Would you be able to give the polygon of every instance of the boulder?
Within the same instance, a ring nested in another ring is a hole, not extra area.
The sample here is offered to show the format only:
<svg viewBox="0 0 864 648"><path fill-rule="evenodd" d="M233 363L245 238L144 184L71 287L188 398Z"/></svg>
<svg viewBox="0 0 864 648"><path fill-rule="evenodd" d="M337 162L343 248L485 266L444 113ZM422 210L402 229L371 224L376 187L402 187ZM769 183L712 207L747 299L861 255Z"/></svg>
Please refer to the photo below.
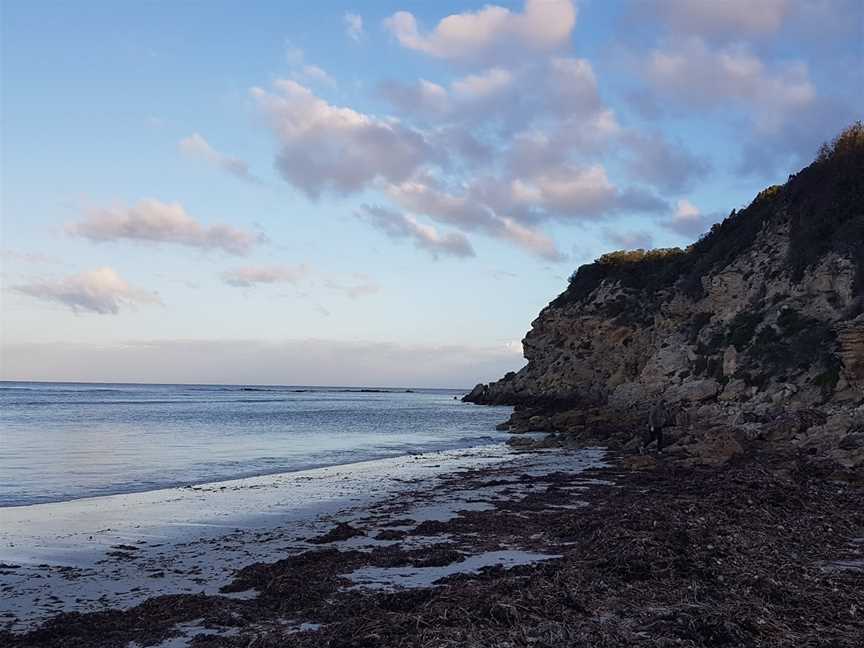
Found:
<svg viewBox="0 0 864 648"><path fill-rule="evenodd" d="M720 385L718 381L711 379L705 379L687 382L667 392L667 398L673 401L701 402L714 398L720 390Z"/></svg>
<svg viewBox="0 0 864 648"><path fill-rule="evenodd" d="M683 462L689 465L697 465L717 467L723 465L734 457L743 453L744 449L735 434L728 430L708 434L699 442L687 446L683 446L686 456Z"/></svg>
<svg viewBox="0 0 864 648"><path fill-rule="evenodd" d="M854 320L837 327L837 339L840 347L839 354L843 364L844 372L848 381L860 387L864 386L864 314Z"/></svg>
<svg viewBox="0 0 864 648"><path fill-rule="evenodd" d="M748 387L745 381L738 379L733 379L726 384L718 398L722 401L734 401L739 400L746 394Z"/></svg>
<svg viewBox="0 0 864 648"><path fill-rule="evenodd" d="M736 373L738 365L738 353L734 346L730 346L725 349L723 356L723 363L722 370L724 376L731 376Z"/></svg>
<svg viewBox="0 0 864 648"><path fill-rule="evenodd" d="M463 402L482 403L485 399L488 388L486 384L478 383L467 395L462 398Z"/></svg>

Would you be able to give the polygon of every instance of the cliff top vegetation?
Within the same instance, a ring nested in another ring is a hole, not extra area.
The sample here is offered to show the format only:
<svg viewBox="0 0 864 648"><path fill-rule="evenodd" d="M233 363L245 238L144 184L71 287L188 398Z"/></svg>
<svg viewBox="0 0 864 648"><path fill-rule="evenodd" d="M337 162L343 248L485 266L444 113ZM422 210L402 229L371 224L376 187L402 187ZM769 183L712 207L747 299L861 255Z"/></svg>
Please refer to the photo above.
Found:
<svg viewBox="0 0 864 648"><path fill-rule="evenodd" d="M843 130L833 141L822 145L814 162L789 178L785 184L771 186L761 191L745 209L732 211L729 216L687 248L621 251L604 254L593 263L581 266L571 275L567 289L552 302L551 306L561 306L582 301L607 278L617 281L626 288L651 292L664 289L678 289L696 299L703 295L702 276L727 266L754 242L765 224L789 220L790 244L787 259L793 279L800 279L806 270L832 251L853 260L856 266L856 293L864 293L864 125L859 120Z"/></svg>

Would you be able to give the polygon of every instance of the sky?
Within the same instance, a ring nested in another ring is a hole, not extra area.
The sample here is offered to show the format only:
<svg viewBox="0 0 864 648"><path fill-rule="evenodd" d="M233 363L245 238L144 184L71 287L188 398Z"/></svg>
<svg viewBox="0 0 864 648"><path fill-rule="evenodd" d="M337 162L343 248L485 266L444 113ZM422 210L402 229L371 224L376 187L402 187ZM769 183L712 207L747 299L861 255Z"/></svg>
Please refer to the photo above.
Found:
<svg viewBox="0 0 864 648"><path fill-rule="evenodd" d="M614 2L587 0L294 2L88 1L7 0L0 5L0 156L0 318L0 379L444 387L467 388L523 366L521 339L541 309L566 287L567 277L579 266L615 249L685 246L767 185L780 183L812 159L820 145L864 113L864 4L856 0L639 0Z"/></svg>

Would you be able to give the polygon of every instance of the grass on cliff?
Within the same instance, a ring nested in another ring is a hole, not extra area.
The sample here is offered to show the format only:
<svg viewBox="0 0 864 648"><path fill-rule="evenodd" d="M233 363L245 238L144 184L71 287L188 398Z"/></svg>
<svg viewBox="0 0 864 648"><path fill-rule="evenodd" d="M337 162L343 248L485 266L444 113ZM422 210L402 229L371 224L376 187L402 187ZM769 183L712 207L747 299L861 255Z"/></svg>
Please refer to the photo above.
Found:
<svg viewBox="0 0 864 648"><path fill-rule="evenodd" d="M769 187L759 193L747 208L732 212L725 220L713 226L709 232L686 249L678 248L613 252L602 256L593 263L582 266L571 275L567 289L552 302L551 306L563 306L584 301L606 278L618 281L623 287L647 292L675 288L697 299L705 295L701 277L727 266L753 243L766 222L780 223L788 217L790 230L790 245L787 260L794 280L800 280L808 268L816 264L831 250L853 260L856 270L855 292L864 295L864 125L859 121L845 129L830 143L824 143L815 162L791 177L785 185Z"/></svg>

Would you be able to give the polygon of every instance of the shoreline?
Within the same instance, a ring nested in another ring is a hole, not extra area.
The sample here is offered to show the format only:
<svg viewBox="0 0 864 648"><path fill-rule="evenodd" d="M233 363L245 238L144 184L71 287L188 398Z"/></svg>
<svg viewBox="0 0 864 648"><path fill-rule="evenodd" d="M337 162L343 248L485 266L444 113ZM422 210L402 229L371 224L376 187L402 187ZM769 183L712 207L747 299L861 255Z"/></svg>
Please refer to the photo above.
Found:
<svg viewBox="0 0 864 648"><path fill-rule="evenodd" d="M374 454L362 460L339 463L323 463L311 464L289 469L282 468L269 471L245 473L228 477L218 477L201 481L160 484L150 488L102 492L84 496L73 496L45 501L0 504L0 517L6 511L40 506L65 505L87 500L99 500L105 498L131 496L138 496L165 491L212 487L232 484L238 482L261 479L266 481L284 476L321 470L347 468L362 464L392 460L396 461L408 457L447 452L457 452L498 445L503 443L495 438L501 433L492 431L488 436L471 439L471 443L442 449L414 453L388 454ZM484 437L490 440L486 443L480 443Z"/></svg>
<svg viewBox="0 0 864 648"><path fill-rule="evenodd" d="M331 517L285 544L286 537L233 538L242 551L275 542L276 551L265 561L250 555L233 563L233 574L220 580L203 576L206 592L152 597L133 608L86 614L61 614L29 634L0 634L0 639L11 648L64 646L138 648L143 646L233 648L245 646L420 646L441 645L526 646L748 646L856 646L864 628L860 594L864 591L864 489L861 484L827 480L821 475L777 466L767 452L740 456L719 468L684 467L662 457L647 464L616 450L560 449L513 452L512 459L454 469L453 463L432 478L420 476L397 494Z"/></svg>
<svg viewBox="0 0 864 648"><path fill-rule="evenodd" d="M130 607L153 595L198 592L216 594L238 563L273 560L283 557L286 546L308 547L303 538L322 533L334 518L354 519L389 497L414 498L454 473L510 463L525 464L525 457L502 443L403 456L198 485L0 509L0 627L23 631L59 612L90 612L117 606ZM560 463L550 455L545 461L550 469Z"/></svg>

